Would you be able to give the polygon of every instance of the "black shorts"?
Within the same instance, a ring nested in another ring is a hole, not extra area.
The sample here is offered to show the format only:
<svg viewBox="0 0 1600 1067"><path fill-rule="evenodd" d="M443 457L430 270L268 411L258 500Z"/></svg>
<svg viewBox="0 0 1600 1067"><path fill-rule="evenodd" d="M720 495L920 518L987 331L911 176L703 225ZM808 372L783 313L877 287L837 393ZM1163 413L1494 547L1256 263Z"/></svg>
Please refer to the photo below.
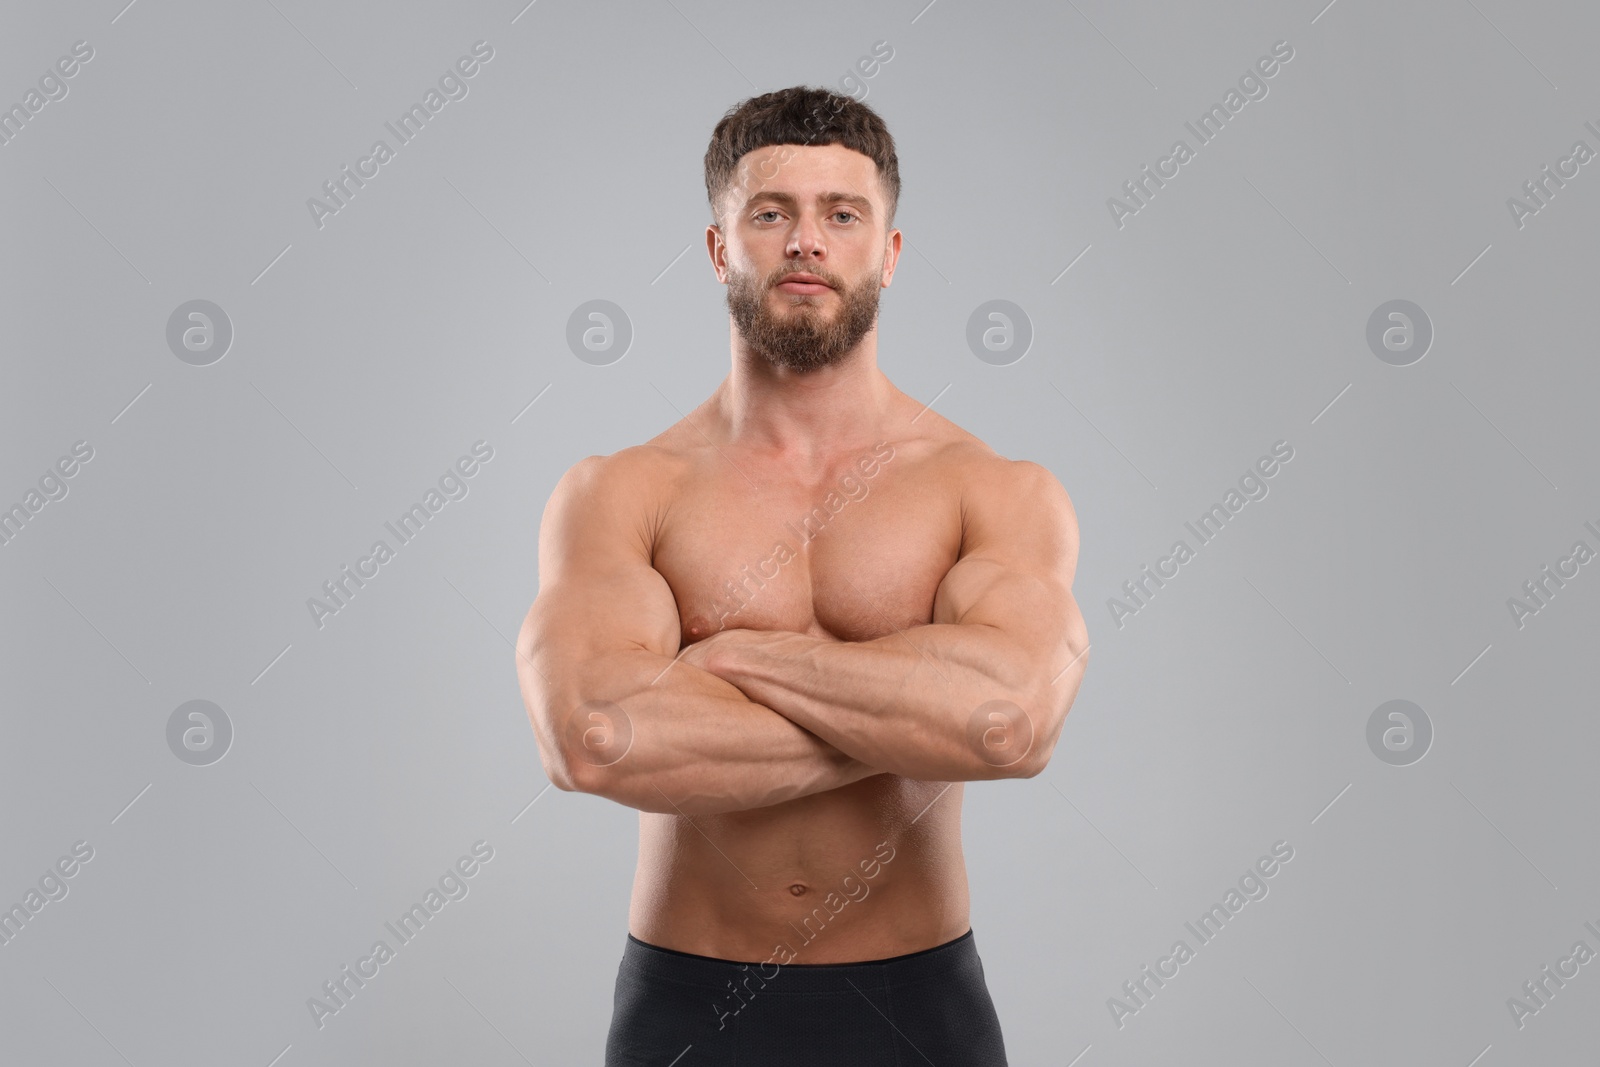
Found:
<svg viewBox="0 0 1600 1067"><path fill-rule="evenodd" d="M997 1015L986 985L971 929L961 936L935 948L880 960L833 964L743 963L675 951L645 943L628 934L616 983L613 1014L606 1046L605 1067L921 1067L931 1062L939 1067L1005 1067L1007 1061Z"/></svg>

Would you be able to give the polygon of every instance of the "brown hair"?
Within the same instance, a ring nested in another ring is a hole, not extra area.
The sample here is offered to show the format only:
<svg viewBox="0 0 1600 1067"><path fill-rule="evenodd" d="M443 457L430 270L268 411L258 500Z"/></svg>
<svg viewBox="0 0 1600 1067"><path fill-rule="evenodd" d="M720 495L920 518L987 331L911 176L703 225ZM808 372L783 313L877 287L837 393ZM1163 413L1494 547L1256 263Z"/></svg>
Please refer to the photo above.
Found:
<svg viewBox="0 0 1600 1067"><path fill-rule="evenodd" d="M873 159L886 199L886 228L892 227L901 186L894 141L881 117L865 103L823 88L797 86L749 98L731 108L715 126L704 160L705 180L713 221L721 224L717 206L733 185L739 159L749 152L770 145L842 145Z"/></svg>

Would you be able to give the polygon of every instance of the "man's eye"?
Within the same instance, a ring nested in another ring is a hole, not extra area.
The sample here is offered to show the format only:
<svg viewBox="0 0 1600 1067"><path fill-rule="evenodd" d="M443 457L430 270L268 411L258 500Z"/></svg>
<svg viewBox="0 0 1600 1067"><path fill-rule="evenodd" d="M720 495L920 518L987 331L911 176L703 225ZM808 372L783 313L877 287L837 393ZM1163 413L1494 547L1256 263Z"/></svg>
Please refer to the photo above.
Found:
<svg viewBox="0 0 1600 1067"><path fill-rule="evenodd" d="M755 217L759 220L768 215L774 215L779 214L773 210L769 210L757 214Z"/></svg>
<svg viewBox="0 0 1600 1067"><path fill-rule="evenodd" d="M836 218L842 215L848 218L853 219L857 217L853 213L846 211L839 211L834 213L834 217Z"/></svg>

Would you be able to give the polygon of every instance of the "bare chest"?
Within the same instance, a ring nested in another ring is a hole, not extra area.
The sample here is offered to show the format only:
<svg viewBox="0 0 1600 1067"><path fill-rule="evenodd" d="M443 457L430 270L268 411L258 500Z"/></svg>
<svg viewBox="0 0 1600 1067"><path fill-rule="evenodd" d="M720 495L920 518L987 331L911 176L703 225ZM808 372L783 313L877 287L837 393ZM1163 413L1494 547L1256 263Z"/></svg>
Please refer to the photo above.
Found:
<svg viewBox="0 0 1600 1067"><path fill-rule="evenodd" d="M931 621L935 591L960 551L959 491L887 444L839 460L820 478L801 480L788 473L739 462L742 473L724 460L688 482L672 503L657 539L654 565L670 584L679 609L682 644L689 644L725 628L778 629L861 642Z"/></svg>

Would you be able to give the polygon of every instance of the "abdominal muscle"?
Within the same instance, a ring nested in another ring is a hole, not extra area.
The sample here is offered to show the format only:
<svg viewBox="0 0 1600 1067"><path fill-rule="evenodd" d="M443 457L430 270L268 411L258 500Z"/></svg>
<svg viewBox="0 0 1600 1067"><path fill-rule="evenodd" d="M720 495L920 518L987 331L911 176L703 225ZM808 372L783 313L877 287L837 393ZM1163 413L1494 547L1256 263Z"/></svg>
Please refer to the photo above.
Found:
<svg viewBox="0 0 1600 1067"><path fill-rule="evenodd" d="M630 907L629 931L638 939L663 948L733 961L815 964L881 959L931 948L961 936L969 927L969 896L960 839L961 783L924 782L882 773L836 789L749 811L692 817L641 812L639 856Z"/></svg>

